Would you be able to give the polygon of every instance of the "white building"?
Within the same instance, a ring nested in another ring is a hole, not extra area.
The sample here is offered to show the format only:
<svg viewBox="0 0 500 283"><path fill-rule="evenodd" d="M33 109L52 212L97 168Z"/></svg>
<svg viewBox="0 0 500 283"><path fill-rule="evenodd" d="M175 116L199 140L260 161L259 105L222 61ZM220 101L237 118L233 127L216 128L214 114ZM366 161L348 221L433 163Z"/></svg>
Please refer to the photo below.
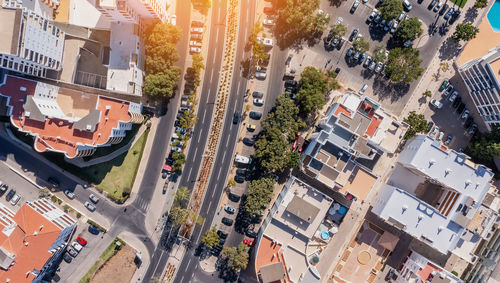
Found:
<svg viewBox="0 0 500 283"><path fill-rule="evenodd" d="M419 135L412 139L400 154L397 165L388 180L386 185L382 187L372 204L374 213L386 221L425 243L444 254L453 250L456 246L473 219L491 185L493 174L489 168L472 162L464 155L440 145L440 142L423 135Z"/></svg>
<svg viewBox="0 0 500 283"><path fill-rule="evenodd" d="M46 77L49 70L53 70L57 71L62 68L61 63L63 54L64 42L64 33L47 18L41 16L23 6L16 1L9 1L3 0L0 12L0 17L2 20L2 24L0 28L0 35L3 39L0 43L0 67L9 70L16 71L21 73L39 77Z"/></svg>
<svg viewBox="0 0 500 283"><path fill-rule="evenodd" d="M454 275L430 260L419 254L414 251L410 251L403 264L399 271L399 275L395 282L396 283L406 283L410 282L415 283L461 283L462 281Z"/></svg>

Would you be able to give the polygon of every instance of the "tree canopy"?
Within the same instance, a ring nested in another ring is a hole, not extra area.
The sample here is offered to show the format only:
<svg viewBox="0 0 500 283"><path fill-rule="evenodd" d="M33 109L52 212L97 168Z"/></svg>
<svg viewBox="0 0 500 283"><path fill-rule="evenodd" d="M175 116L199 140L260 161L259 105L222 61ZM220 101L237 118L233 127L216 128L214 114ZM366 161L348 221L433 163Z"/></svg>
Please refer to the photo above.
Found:
<svg viewBox="0 0 500 283"><path fill-rule="evenodd" d="M466 23L461 23L457 24L455 31L452 36L453 40L457 42L461 40L468 41L476 37L476 35L479 31L479 29L472 24L468 22Z"/></svg>
<svg viewBox="0 0 500 283"><path fill-rule="evenodd" d="M364 39L364 37L360 36L359 36L354 40L353 45L354 49L359 52L362 53L363 53L370 49L368 48L370 47L369 42Z"/></svg>
<svg viewBox="0 0 500 283"><path fill-rule="evenodd" d="M475 8L483 8L487 7L488 3L488 0L476 0L475 4L474 5Z"/></svg>
<svg viewBox="0 0 500 283"><path fill-rule="evenodd" d="M481 162L487 163L492 163L494 157L500 157L500 127L493 127L490 133L477 133L468 145L468 148L472 157L477 160Z"/></svg>
<svg viewBox="0 0 500 283"><path fill-rule="evenodd" d="M338 24L334 25L333 25L330 31L330 32L332 36L336 36L341 37L345 35L347 31L347 27L341 23Z"/></svg>
<svg viewBox="0 0 500 283"><path fill-rule="evenodd" d="M249 259L249 247L242 243L241 243L236 247L230 247L224 246L222 253L223 257L226 258L229 267L236 271L239 271L243 269L246 269Z"/></svg>
<svg viewBox="0 0 500 283"><path fill-rule="evenodd" d="M311 66L305 68L301 74L301 79L300 81L301 87L297 94L296 102L300 109L300 113L306 116L315 112L323 107L325 103L325 97L331 86L330 81L335 80L334 78L330 78L323 72Z"/></svg>
<svg viewBox="0 0 500 283"><path fill-rule="evenodd" d="M202 236L201 241L203 243L208 247L211 248L219 244L220 238L219 240L219 236L217 233L216 228L215 226L210 229L206 231L204 235Z"/></svg>
<svg viewBox="0 0 500 283"><path fill-rule="evenodd" d="M265 177L258 179L254 180L249 184L248 189L248 196L245 203L245 210L251 217L255 217L261 215L263 210L267 207L271 200L274 188L274 184L276 183L275 179L271 177Z"/></svg>
<svg viewBox="0 0 500 283"><path fill-rule="evenodd" d="M420 65L421 65L422 61L419 57L419 51L415 49L409 48L395 48L390 51L388 58L386 73L390 76L390 80L394 82L400 82L409 83L421 76L423 69Z"/></svg>
<svg viewBox="0 0 500 283"><path fill-rule="evenodd" d="M403 10L402 0L386 0L380 5L379 9L381 13L383 21L384 20L389 21L395 19L400 15Z"/></svg>
<svg viewBox="0 0 500 283"><path fill-rule="evenodd" d="M277 22L277 30L281 37L285 38L290 42L299 42L305 39L308 39L319 33L322 33L330 18L324 13L316 13L319 8L320 0L303 0L299 1L293 0L281 0L280 5L279 14Z"/></svg>
<svg viewBox="0 0 500 283"><path fill-rule="evenodd" d="M373 54L373 60L375 60L377 62L385 62L386 58L385 51L386 53L386 50L384 46L378 46L374 49Z"/></svg>
<svg viewBox="0 0 500 283"><path fill-rule="evenodd" d="M148 96L159 98L169 98L173 96L176 83L180 78L180 69L173 64L179 59L176 45L181 35L180 29L176 26L166 23L157 23L148 30L146 37L146 61L145 68L146 76L144 82L144 91Z"/></svg>
<svg viewBox="0 0 500 283"><path fill-rule="evenodd" d="M409 139L416 135L417 133L421 133L426 131L427 129L427 122L423 114L418 114L414 111L411 111L408 116L403 121L409 125L409 127L406 132L404 137L405 139Z"/></svg>
<svg viewBox="0 0 500 283"><path fill-rule="evenodd" d="M423 32L422 28L422 24L420 20L416 17L412 17L412 18L405 20L402 21L399 26L396 33L397 37L398 37L404 42L408 41L409 40L413 41L414 40L419 36L421 36Z"/></svg>

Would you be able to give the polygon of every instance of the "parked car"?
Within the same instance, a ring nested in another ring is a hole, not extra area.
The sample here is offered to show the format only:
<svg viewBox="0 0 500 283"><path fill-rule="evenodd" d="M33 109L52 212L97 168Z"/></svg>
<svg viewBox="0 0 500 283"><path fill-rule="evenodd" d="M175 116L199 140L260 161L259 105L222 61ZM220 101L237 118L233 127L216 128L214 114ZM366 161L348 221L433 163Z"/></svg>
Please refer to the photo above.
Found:
<svg viewBox="0 0 500 283"><path fill-rule="evenodd" d="M428 9L430 10L437 4L438 0L431 0L433 1L429 4Z"/></svg>
<svg viewBox="0 0 500 283"><path fill-rule="evenodd" d="M440 140L442 140L444 136L444 132L441 131L439 134L437 139Z"/></svg>
<svg viewBox="0 0 500 283"><path fill-rule="evenodd" d="M444 5L440 11L439 10L439 15L441 15L441 16L445 14L446 10L450 7L449 6L448 4L444 4Z"/></svg>
<svg viewBox="0 0 500 283"><path fill-rule="evenodd" d="M86 246L87 242L83 237L78 236L76 240L76 242L77 242L82 246Z"/></svg>
<svg viewBox="0 0 500 283"><path fill-rule="evenodd" d="M453 138L453 136L452 135L448 135L448 136L445 142L446 145L450 144Z"/></svg>
<svg viewBox="0 0 500 283"><path fill-rule="evenodd" d="M446 14L445 13L444 19L447 20L451 17L454 12L454 8L452 8L454 7L450 8Z"/></svg>
<svg viewBox="0 0 500 283"><path fill-rule="evenodd" d="M252 230L251 229L247 229L245 232L245 233L248 237L255 238L259 235L258 234Z"/></svg>
<svg viewBox="0 0 500 283"><path fill-rule="evenodd" d="M373 59L368 68L369 69L373 71L375 69L376 65L376 61L374 60Z"/></svg>
<svg viewBox="0 0 500 283"><path fill-rule="evenodd" d="M253 97L256 98L263 98L263 94L264 95L262 92L254 91L252 94Z"/></svg>
<svg viewBox="0 0 500 283"><path fill-rule="evenodd" d="M89 198L93 203L98 203L99 199L98 197L93 194L91 194L90 193Z"/></svg>
<svg viewBox="0 0 500 283"><path fill-rule="evenodd" d="M400 22L404 19L406 13L403 11L404 12L400 12L402 13L398 16L397 21Z"/></svg>
<svg viewBox="0 0 500 283"><path fill-rule="evenodd" d="M78 254L78 252L71 248L68 248L67 251L67 253L73 257L73 258L77 256Z"/></svg>
<svg viewBox="0 0 500 283"><path fill-rule="evenodd" d="M71 263L73 258L66 252L65 254L64 252L63 259L64 261L69 264L70 263Z"/></svg>
<svg viewBox="0 0 500 283"><path fill-rule="evenodd" d="M231 226L232 226L233 222L233 220L225 217L223 217L221 221L224 225Z"/></svg>
<svg viewBox="0 0 500 283"><path fill-rule="evenodd" d="M375 67L375 72L377 72L377 73L381 71L384 64L382 62L378 62L376 68Z"/></svg>
<svg viewBox="0 0 500 283"><path fill-rule="evenodd" d="M434 126L434 122L430 121L429 120L428 125L427 132L431 132L430 131L433 127Z"/></svg>
<svg viewBox="0 0 500 283"><path fill-rule="evenodd" d="M390 33L393 34L396 32L398 26L398 22L396 21L395 21L391 28Z"/></svg>
<svg viewBox="0 0 500 283"><path fill-rule="evenodd" d="M263 12L267 14L273 14L275 13L275 9L272 7L264 7Z"/></svg>
<svg viewBox="0 0 500 283"><path fill-rule="evenodd" d="M346 53L347 58L348 57L352 56L352 55L354 51L354 47L351 46Z"/></svg>
<svg viewBox="0 0 500 283"><path fill-rule="evenodd" d="M393 23L393 22L391 19L390 22L389 20L384 28L384 31L389 31L389 30L391 27Z"/></svg>
<svg viewBox="0 0 500 283"><path fill-rule="evenodd" d="M456 110L457 115L458 114L461 114L464 110L465 108L465 104L462 102L461 102Z"/></svg>
<svg viewBox="0 0 500 283"><path fill-rule="evenodd" d="M336 47L337 47L338 50L340 50L344 44L346 40L343 38L341 38L339 42Z"/></svg>
<svg viewBox="0 0 500 283"><path fill-rule="evenodd" d="M201 53L201 48L197 47L190 47L189 51L191 52L189 53Z"/></svg>
<svg viewBox="0 0 500 283"><path fill-rule="evenodd" d="M462 113L461 118L462 119L467 119L469 115L470 111L467 109Z"/></svg>
<svg viewBox="0 0 500 283"><path fill-rule="evenodd" d="M226 239L228 235L228 234L220 230L218 230L217 233L220 239Z"/></svg>
<svg viewBox="0 0 500 283"><path fill-rule="evenodd" d="M407 0L403 0L402 2L404 7L407 11L409 11L413 8L412 7L411 3Z"/></svg>
<svg viewBox="0 0 500 283"><path fill-rule="evenodd" d="M200 34L204 32L204 29L201 27L192 27L190 31L192 32L190 33L196 33Z"/></svg>
<svg viewBox="0 0 500 283"><path fill-rule="evenodd" d="M430 102L430 104L439 109L440 109L444 106L443 105L440 101L435 100L437 99L432 99Z"/></svg>
<svg viewBox="0 0 500 283"><path fill-rule="evenodd" d="M365 68L369 66L372 60L372 57L371 56L367 56L366 62L365 60L363 66L364 68L365 66Z"/></svg>
<svg viewBox="0 0 500 283"><path fill-rule="evenodd" d="M448 25L451 25L457 20L460 15L460 10L456 10L451 17L448 23L450 24Z"/></svg>
<svg viewBox="0 0 500 283"><path fill-rule="evenodd" d="M255 244L256 243L252 240L248 239L245 238L243 241L243 243L251 247L253 247Z"/></svg>
<svg viewBox="0 0 500 283"><path fill-rule="evenodd" d="M439 131L439 127L437 126L436 125L430 134L431 137L435 137L436 135Z"/></svg>
<svg viewBox="0 0 500 283"><path fill-rule="evenodd" d="M229 200L233 201L234 202L239 202L241 197L232 193L229 193L228 196Z"/></svg>
<svg viewBox="0 0 500 283"><path fill-rule="evenodd" d="M367 89L368 89L368 85L366 84L364 84L362 88L361 88L359 92L360 94L364 94Z"/></svg>
<svg viewBox="0 0 500 283"><path fill-rule="evenodd" d="M468 129L474 122L473 118L469 116L466 120L463 126L464 126L465 129Z"/></svg>
<svg viewBox="0 0 500 283"><path fill-rule="evenodd" d="M11 189L7 194L6 196L6 200L9 201L13 198L16 193L17 192L13 189Z"/></svg>
<svg viewBox="0 0 500 283"><path fill-rule="evenodd" d="M234 208L231 206L226 204L224 207L224 209L227 213L232 214L236 213L235 212L235 208Z"/></svg>
<svg viewBox="0 0 500 283"><path fill-rule="evenodd" d="M358 29L354 29L349 38L349 42L350 41L352 42L356 37L359 31Z"/></svg>
<svg viewBox="0 0 500 283"><path fill-rule="evenodd" d="M89 211L94 212L96 209L96 207L92 204L90 202L86 201L84 204L84 205Z"/></svg>
<svg viewBox="0 0 500 283"><path fill-rule="evenodd" d="M264 19L263 21L263 25L266 26L273 26L275 25L274 20L270 19Z"/></svg>
<svg viewBox="0 0 500 283"><path fill-rule="evenodd" d="M439 92L443 92L441 91L445 90L449 83L448 80L444 80L439 89L438 90Z"/></svg>
<svg viewBox="0 0 500 283"><path fill-rule="evenodd" d="M246 137L243 139L243 143L248 146L253 146L255 144L255 140L250 138L246 138Z"/></svg>
<svg viewBox="0 0 500 283"><path fill-rule="evenodd" d="M237 112L234 112L233 119L233 124L238 124L240 119L240 117L239 112L235 111Z"/></svg>
<svg viewBox="0 0 500 283"><path fill-rule="evenodd" d="M65 190L64 193L69 199L73 199L75 198L75 194L69 190Z"/></svg>
<svg viewBox="0 0 500 283"><path fill-rule="evenodd" d="M353 14L356 10L358 7L360 3L360 1L359 0L355 0L352 6L351 5L350 13Z"/></svg>
<svg viewBox="0 0 500 283"><path fill-rule="evenodd" d="M373 22L375 25L379 23L382 18L381 14L378 14L373 21Z"/></svg>
<svg viewBox="0 0 500 283"><path fill-rule="evenodd" d="M253 101L254 105L258 106L262 106L264 103L263 99L260 99L257 98L253 99Z"/></svg>
<svg viewBox="0 0 500 283"><path fill-rule="evenodd" d="M367 19L367 23L371 23L375 18L378 14L378 10L374 8L370 14Z"/></svg>
<svg viewBox="0 0 500 283"><path fill-rule="evenodd" d="M191 40L201 40L203 39L203 35L201 34L191 34Z"/></svg>
<svg viewBox="0 0 500 283"><path fill-rule="evenodd" d="M58 188L60 184L58 180L54 177L50 177L49 176L48 181L53 187Z"/></svg>
<svg viewBox="0 0 500 283"><path fill-rule="evenodd" d="M15 194L15 196L11 199L10 204L14 206L18 203L21 197L19 194Z"/></svg>
<svg viewBox="0 0 500 283"><path fill-rule="evenodd" d="M450 96L448 100L453 103L458 96L458 91L454 91Z"/></svg>
<svg viewBox="0 0 500 283"><path fill-rule="evenodd" d="M468 131L468 134L473 135L476 133L478 126L477 128L477 124L474 123Z"/></svg>
<svg viewBox="0 0 500 283"><path fill-rule="evenodd" d="M202 46L201 42L194 40L192 41L190 41L189 44L190 47L200 47Z"/></svg>
<svg viewBox="0 0 500 283"><path fill-rule="evenodd" d="M443 4L440 0L439 3L435 6L433 10L434 12L438 12L441 8Z"/></svg>
<svg viewBox="0 0 500 283"><path fill-rule="evenodd" d="M235 175L234 178L234 180L238 183L242 183L246 180L245 179L244 177L239 175Z"/></svg>
<svg viewBox="0 0 500 283"><path fill-rule="evenodd" d="M389 281L393 279L391 278L393 278L395 274L395 270L392 268L391 268L388 273L387 273L385 277L385 281Z"/></svg>
<svg viewBox="0 0 500 283"><path fill-rule="evenodd" d="M99 229L93 225L89 225L88 231L92 234L94 235L98 235L100 233L100 229Z"/></svg>
<svg viewBox="0 0 500 283"><path fill-rule="evenodd" d="M82 249L83 248L80 244L75 241L74 240L71 244L72 247L79 253Z"/></svg>
<svg viewBox="0 0 500 283"><path fill-rule="evenodd" d="M249 114L249 117L252 119L257 120L261 119L262 115L261 113L253 111L252 110Z"/></svg>

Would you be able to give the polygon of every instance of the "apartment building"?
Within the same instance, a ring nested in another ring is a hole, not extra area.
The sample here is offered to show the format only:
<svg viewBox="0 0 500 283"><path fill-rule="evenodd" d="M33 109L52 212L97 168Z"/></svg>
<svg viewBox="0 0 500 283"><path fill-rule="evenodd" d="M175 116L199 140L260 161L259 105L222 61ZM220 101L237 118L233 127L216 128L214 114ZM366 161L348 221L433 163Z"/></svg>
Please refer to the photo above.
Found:
<svg viewBox="0 0 500 283"><path fill-rule="evenodd" d="M119 143L126 136L126 131L131 129L133 123L139 123L143 122L142 105L110 98L80 91L59 87L44 83L6 75L0 87L0 116L5 116L10 118L11 125L19 131L31 135L34 139L34 149L39 152L50 151L63 153L67 158L83 157L92 155L98 147Z"/></svg>
<svg viewBox="0 0 500 283"><path fill-rule="evenodd" d="M405 283L409 282L422 283L462 283L463 281L456 276L425 257L421 255L414 251L410 250L403 263L399 270L399 275L395 282L396 283Z"/></svg>
<svg viewBox="0 0 500 283"><path fill-rule="evenodd" d="M76 228L76 222L62 211L54 206L51 202L45 199L41 199L31 202L27 202L15 213L4 205L0 203L0 282L43 282L42 280L45 275L53 272L58 262L65 251L66 246L71 238Z"/></svg>
<svg viewBox="0 0 500 283"><path fill-rule="evenodd" d="M396 166L385 184L379 191L372 203L372 212L390 224L400 229L444 254L452 251L468 240L467 231L478 234L480 229L476 224L484 221L475 218L477 212L481 210L482 202L492 185L493 172L488 168L482 165L473 163L466 155L447 148L438 141L424 135L418 135L408 142L405 148L400 155Z"/></svg>
<svg viewBox="0 0 500 283"><path fill-rule="evenodd" d="M139 24L144 20L158 20L164 22L168 21L167 12L167 6L170 1L162 0L96 0L95 7L107 18L112 21L118 21Z"/></svg>
<svg viewBox="0 0 500 283"><path fill-rule="evenodd" d="M360 199L362 202L377 179L371 171L383 153L394 153L406 131L407 125L398 121L391 115L383 111L378 103L366 97L360 97L352 93L348 93L332 106L325 118L320 121L319 126L321 130L311 135L311 142L308 146L301 160L301 168L306 175L343 194L349 199ZM355 184L360 181L366 185Z"/></svg>
<svg viewBox="0 0 500 283"><path fill-rule="evenodd" d="M64 42L64 33L51 22L50 18L46 18L25 7L17 1L7 0L3 0L0 15L2 22L0 29L0 34L3 40L0 43L0 67L11 71L15 71L24 74L45 78L49 70L59 71L62 67L61 63L63 54Z"/></svg>
<svg viewBox="0 0 500 283"><path fill-rule="evenodd" d="M455 61L458 71L468 90L468 93L488 130L495 126L500 126L500 33L492 27L490 20L500 17L497 11L490 9L484 16L478 27L479 31L475 38L469 41Z"/></svg>

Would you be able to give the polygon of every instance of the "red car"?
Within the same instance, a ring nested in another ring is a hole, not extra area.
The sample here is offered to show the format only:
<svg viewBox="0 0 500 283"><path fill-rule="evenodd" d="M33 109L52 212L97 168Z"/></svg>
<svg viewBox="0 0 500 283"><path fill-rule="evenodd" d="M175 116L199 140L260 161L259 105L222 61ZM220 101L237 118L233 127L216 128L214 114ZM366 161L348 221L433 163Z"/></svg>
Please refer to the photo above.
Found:
<svg viewBox="0 0 500 283"><path fill-rule="evenodd" d="M243 241L245 244L251 247L253 247L255 245L254 241L245 238Z"/></svg>
<svg viewBox="0 0 500 283"><path fill-rule="evenodd" d="M87 242L84 238L81 237L77 237L76 242L77 242L81 245L84 246L88 243Z"/></svg>

